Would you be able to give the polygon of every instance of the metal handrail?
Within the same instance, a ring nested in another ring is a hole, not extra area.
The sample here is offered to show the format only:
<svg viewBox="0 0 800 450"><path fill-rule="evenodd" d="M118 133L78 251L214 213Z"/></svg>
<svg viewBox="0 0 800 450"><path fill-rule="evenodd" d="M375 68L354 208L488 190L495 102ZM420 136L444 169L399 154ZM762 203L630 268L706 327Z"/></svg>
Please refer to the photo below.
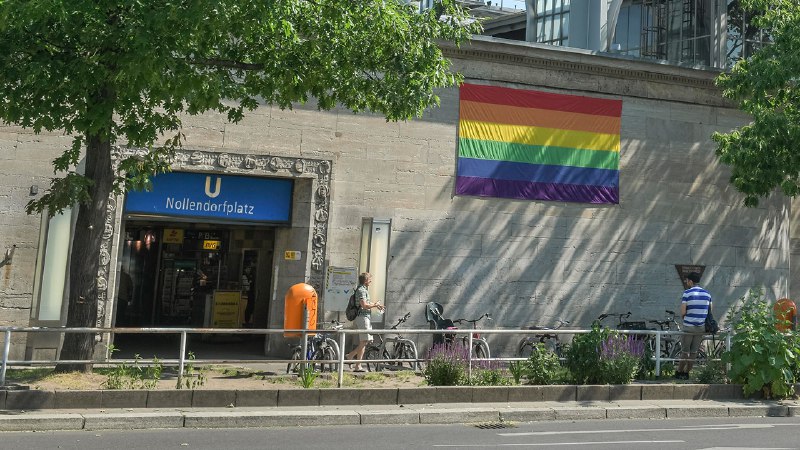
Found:
<svg viewBox="0 0 800 450"><path fill-rule="evenodd" d="M340 349L345 348L345 336L363 334L363 330L353 329L324 330L308 329L229 329L209 328L105 327L0 327L5 337L0 374L0 386L6 386L6 373L8 365L52 365L61 363L70 364L86 364L109 365L136 362L143 365L152 365L154 360L143 358L136 360L127 359L81 360L9 360L11 333L35 333L48 332L68 333L159 334L181 334L179 359L159 359L159 364L178 365L178 382L182 381L186 360L186 342L188 334L225 334L248 335L266 335L290 333L302 335L302 342L307 342L308 335L323 332L336 335ZM402 329L402 334L415 335L429 335L433 334L466 335L468 340L468 348L472 349L474 329ZM613 330L619 334L642 335L651 335L655 337L655 348L659 349L662 336L685 334L677 330ZM318 362L338 364L338 386L342 387L344 366L347 363L388 362L394 360L350 360L344 358L345 352L340 351L336 361L321 360ZM480 333L488 335L540 335L543 330L521 329L481 329ZM253 359L193 359L192 364L224 364L253 362ZM505 361L520 361L526 358L512 357L473 358L470 351L468 357L468 375L471 379L473 362L482 360ZM548 334L568 334L572 335L590 333L590 329L562 329L547 330ZM653 355L656 376L660 376L661 363L665 361L675 361L675 358L662 358L659 351ZM369 334L398 334L398 329L372 329ZM721 330L717 335L725 336L725 348L730 350L730 330ZM290 363L296 360L270 359L274 363ZM303 351L303 363L307 362L307 354ZM415 362L425 361L425 358L417 358Z"/></svg>

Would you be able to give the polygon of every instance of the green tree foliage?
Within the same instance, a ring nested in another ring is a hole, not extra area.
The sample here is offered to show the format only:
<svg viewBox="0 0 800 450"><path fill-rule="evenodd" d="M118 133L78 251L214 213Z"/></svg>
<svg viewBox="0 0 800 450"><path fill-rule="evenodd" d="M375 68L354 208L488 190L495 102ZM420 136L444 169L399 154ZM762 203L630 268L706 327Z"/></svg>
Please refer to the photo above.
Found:
<svg viewBox="0 0 800 450"><path fill-rule="evenodd" d="M793 197L800 193L800 153L796 144L800 141L800 88L797 83L800 72L800 55L797 50L800 46L800 3L795 0L739 0L738 6L753 16L752 24L768 31L772 42L759 50L750 58L738 62L730 72L719 76L717 82L726 98L736 101L741 109L751 115L752 122L729 133L716 133L713 137L718 144L717 154L722 162L732 168L731 182L737 190L745 194L745 206L756 206L760 198L765 198L778 187L787 195Z"/></svg>
<svg viewBox="0 0 800 450"><path fill-rule="evenodd" d="M56 177L45 194L28 205L28 213L47 211L50 215L79 204L70 268L68 326L94 326L97 318L97 263L109 197L128 189L147 188L150 175L168 170L170 154L181 144L181 117L212 111L223 113L234 123L262 103L284 108L313 99L322 111L339 105L354 111L372 111L393 120L408 119L439 103L435 90L459 82L439 48L437 41L465 42L479 27L451 0L441 0L439 8L420 14L401 0L217 0L195 1L167 0L0 0L0 121L40 131L60 130L74 138L71 148L53 161ZM67 334L61 353L62 359L90 359L94 345L91 335ZM115 144L147 149L147 155L123 160L116 169L111 160ZM61 365L57 370L89 370L89 365ZM76 167L83 155L85 159L85 173L77 173Z"/></svg>

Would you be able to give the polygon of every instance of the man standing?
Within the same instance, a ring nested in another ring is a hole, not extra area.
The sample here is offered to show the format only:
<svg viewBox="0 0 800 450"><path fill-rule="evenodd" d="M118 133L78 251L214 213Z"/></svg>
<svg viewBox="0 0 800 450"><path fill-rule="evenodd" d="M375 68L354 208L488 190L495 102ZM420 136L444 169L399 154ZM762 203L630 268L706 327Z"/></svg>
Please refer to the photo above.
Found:
<svg viewBox="0 0 800 450"><path fill-rule="evenodd" d="M688 287L683 293L680 310L683 321L682 352L682 357L675 375L677 379L689 379L689 375L701 344L704 338L706 317L712 306L711 296L706 290L699 286L700 274L696 272L690 272L685 279Z"/></svg>
<svg viewBox="0 0 800 450"><path fill-rule="evenodd" d="M356 328L367 332L363 334L359 334L359 344L354 350L346 354L346 359L352 359L361 360L364 356L366 345L372 341L372 336L367 331L372 330L370 318L371 314L371 309L376 308L380 311L384 310L384 306L376 302L370 302L368 287L371 284L372 278L371 274L365 272L359 275L359 285L356 290L355 297L360 306L358 315L354 323ZM365 372L360 363L355 364L354 372Z"/></svg>

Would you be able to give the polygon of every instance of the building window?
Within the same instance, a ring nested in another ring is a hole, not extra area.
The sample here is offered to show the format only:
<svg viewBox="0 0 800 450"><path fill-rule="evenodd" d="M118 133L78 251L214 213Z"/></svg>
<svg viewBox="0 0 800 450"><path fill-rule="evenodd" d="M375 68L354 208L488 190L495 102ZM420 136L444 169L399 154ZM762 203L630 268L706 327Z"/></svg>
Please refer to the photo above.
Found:
<svg viewBox="0 0 800 450"><path fill-rule="evenodd" d="M60 321L68 271L69 255L72 232L72 209L66 209L61 213L50 218L46 210L42 214L41 229L39 249L39 265L35 279L34 292L38 293L38 301L36 307L32 309L32 318L43 321Z"/></svg>
<svg viewBox="0 0 800 450"><path fill-rule="evenodd" d="M565 46L569 46L569 22L570 0L536 0L534 6L535 42L554 45Z"/></svg>
<svg viewBox="0 0 800 450"><path fill-rule="evenodd" d="M713 41L713 31L715 20L712 0L630 0L622 4L615 32L614 43L619 44L621 48L620 53L645 58L712 66L711 60Z"/></svg>
<svg viewBox="0 0 800 450"><path fill-rule="evenodd" d="M738 60L748 58L765 45L771 42L771 38L766 31L757 27L753 23L754 15L746 13L741 6L739 0L727 0L727 37L726 60L727 65L731 66Z"/></svg>
<svg viewBox="0 0 800 450"><path fill-rule="evenodd" d="M359 272L369 272L372 276L372 282L369 288L370 299L386 305L386 296L387 274L389 255L389 246L391 230L391 220L383 219L365 218L362 222L361 246L359 268ZM383 321L383 314L373 308L372 313L373 320L380 322Z"/></svg>
<svg viewBox="0 0 800 450"><path fill-rule="evenodd" d="M643 14L642 13L643 6L640 4L629 3L622 6L619 13L614 38L614 44L619 44L620 49L619 53L637 57L641 56L642 32L644 28L642 25Z"/></svg>

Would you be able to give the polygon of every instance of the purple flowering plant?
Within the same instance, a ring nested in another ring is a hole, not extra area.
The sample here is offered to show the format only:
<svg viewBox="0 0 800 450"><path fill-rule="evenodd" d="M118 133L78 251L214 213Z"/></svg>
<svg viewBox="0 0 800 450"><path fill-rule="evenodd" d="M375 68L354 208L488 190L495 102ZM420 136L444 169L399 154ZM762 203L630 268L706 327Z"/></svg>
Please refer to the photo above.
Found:
<svg viewBox="0 0 800 450"><path fill-rule="evenodd" d="M598 349L599 355L599 370L601 382L611 384L629 384L634 378L640 368L645 350L644 340L630 335L611 333L607 338L602 341Z"/></svg>

